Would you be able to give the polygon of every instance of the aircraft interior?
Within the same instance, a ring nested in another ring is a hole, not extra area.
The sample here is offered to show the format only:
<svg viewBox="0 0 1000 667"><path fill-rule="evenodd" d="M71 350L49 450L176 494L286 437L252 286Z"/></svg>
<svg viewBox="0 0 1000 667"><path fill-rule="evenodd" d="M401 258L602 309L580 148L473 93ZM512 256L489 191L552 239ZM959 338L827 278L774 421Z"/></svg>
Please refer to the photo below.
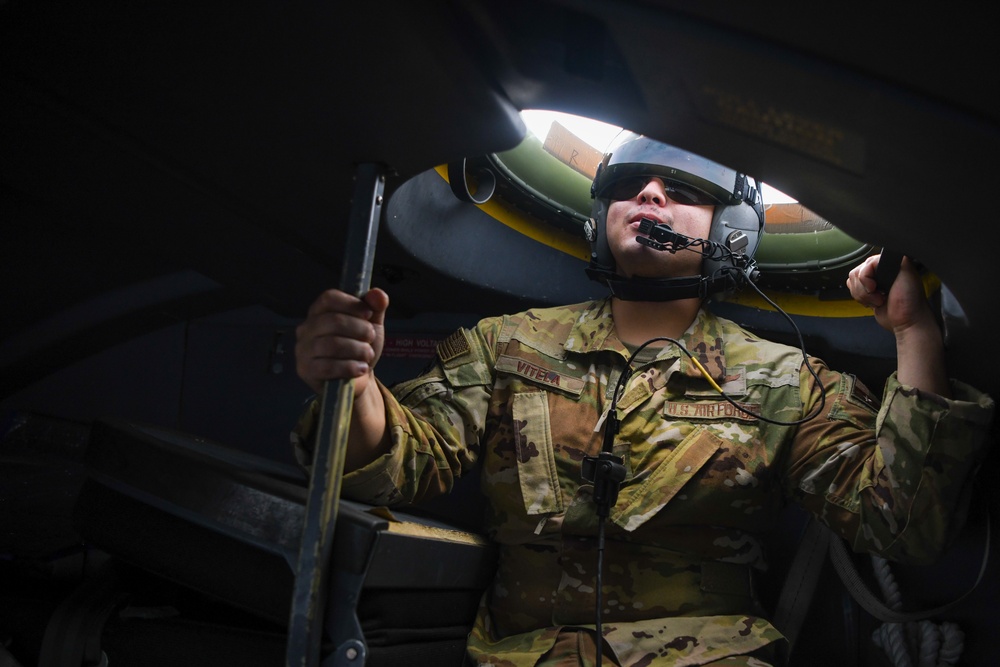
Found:
<svg viewBox="0 0 1000 667"><path fill-rule="evenodd" d="M986 4L951 12L937 6L804 7L801 3L688 3L669 0L390 0L384 2L102 3L4 0L0 2L0 309L0 667L285 665L300 540L310 535L304 506L316 486L295 459L288 435L313 394L295 373L295 329L320 291L362 279L391 295L380 378L388 385L420 373L448 334L483 317L600 297L605 288L587 279L589 183L602 148L571 123L580 116L651 136L752 175L786 198L765 199L768 220L757 256L764 299L751 290L717 299L712 308L761 336L798 346L795 321L808 353L861 378L877 394L896 364L893 340L843 287L849 268L883 249L916 259L945 334L949 374L995 397L1000 395L1000 356L980 347L1000 328L1000 310L982 215L991 211L968 194L1000 177L1000 92L993 67L1000 59ZM476 532L482 506L474 480L464 480L455 496L391 513L341 501L316 644L325 665L462 665L464 639L493 566L491 546ZM995 665L1000 573L995 552L1000 496L987 479L998 460L995 446L979 470L966 525L940 563L893 567L904 610L931 609L961 598L932 620L960 629L955 661L919 664ZM824 563L788 664L900 666L872 637L883 624L852 596L830 562ZM764 602L775 606L805 524L792 510L774 535ZM862 579L879 596L872 562L854 555ZM533 110L566 113L537 130Z"/></svg>

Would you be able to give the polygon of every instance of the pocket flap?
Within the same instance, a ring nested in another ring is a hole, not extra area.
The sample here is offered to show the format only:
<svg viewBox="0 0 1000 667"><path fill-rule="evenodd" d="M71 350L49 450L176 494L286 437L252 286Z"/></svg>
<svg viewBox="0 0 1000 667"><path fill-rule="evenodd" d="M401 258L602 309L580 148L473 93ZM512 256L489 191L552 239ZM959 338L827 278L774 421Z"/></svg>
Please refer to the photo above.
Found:
<svg viewBox="0 0 1000 667"><path fill-rule="evenodd" d="M514 432L518 477L525 509L527 515L535 515L561 512L565 509L561 487L558 479L551 436L547 396L545 392L516 393L513 404Z"/></svg>
<svg viewBox="0 0 1000 667"><path fill-rule="evenodd" d="M724 443L722 439L709 431L701 428L689 434L639 485L623 487L615 511L611 516L612 521L628 531L633 531L651 518L665 506L696 473L705 465Z"/></svg>

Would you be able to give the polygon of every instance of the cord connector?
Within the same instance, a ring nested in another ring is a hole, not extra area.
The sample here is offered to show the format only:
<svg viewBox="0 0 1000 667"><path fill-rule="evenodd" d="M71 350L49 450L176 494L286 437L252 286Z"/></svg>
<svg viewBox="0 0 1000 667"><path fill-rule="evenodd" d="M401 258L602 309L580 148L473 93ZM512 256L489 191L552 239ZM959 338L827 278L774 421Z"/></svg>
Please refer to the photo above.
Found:
<svg viewBox="0 0 1000 667"><path fill-rule="evenodd" d="M622 482L625 478L626 474L623 458L607 452L603 452L596 456L585 456L582 462L581 475L584 481L589 482L593 485L593 500L597 507L597 513L599 517L607 517L616 502Z"/></svg>

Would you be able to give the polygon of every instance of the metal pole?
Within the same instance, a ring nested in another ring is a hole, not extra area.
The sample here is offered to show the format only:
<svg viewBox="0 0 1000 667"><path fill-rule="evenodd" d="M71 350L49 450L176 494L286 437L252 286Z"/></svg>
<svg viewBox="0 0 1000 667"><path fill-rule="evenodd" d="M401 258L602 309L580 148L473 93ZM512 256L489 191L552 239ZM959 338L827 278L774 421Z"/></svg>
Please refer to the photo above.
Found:
<svg viewBox="0 0 1000 667"><path fill-rule="evenodd" d="M354 397L354 383L353 379L326 382L323 393L302 536L291 605L286 663L286 667L317 667L324 628L323 615L325 606L327 576L338 510L348 432ZM355 185L344 252L340 289L359 297L369 290L385 181L384 169L377 164L363 163L357 167Z"/></svg>

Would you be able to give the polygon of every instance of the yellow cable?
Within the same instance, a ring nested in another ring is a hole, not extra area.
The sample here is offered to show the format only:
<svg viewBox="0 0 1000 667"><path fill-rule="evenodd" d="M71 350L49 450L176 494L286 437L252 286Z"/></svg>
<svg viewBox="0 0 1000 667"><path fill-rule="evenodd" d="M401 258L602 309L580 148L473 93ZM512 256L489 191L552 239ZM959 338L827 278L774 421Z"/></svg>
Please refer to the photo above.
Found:
<svg viewBox="0 0 1000 667"><path fill-rule="evenodd" d="M719 394L724 396L724 391L716 382L696 357L690 355L688 356L705 378Z"/></svg>

